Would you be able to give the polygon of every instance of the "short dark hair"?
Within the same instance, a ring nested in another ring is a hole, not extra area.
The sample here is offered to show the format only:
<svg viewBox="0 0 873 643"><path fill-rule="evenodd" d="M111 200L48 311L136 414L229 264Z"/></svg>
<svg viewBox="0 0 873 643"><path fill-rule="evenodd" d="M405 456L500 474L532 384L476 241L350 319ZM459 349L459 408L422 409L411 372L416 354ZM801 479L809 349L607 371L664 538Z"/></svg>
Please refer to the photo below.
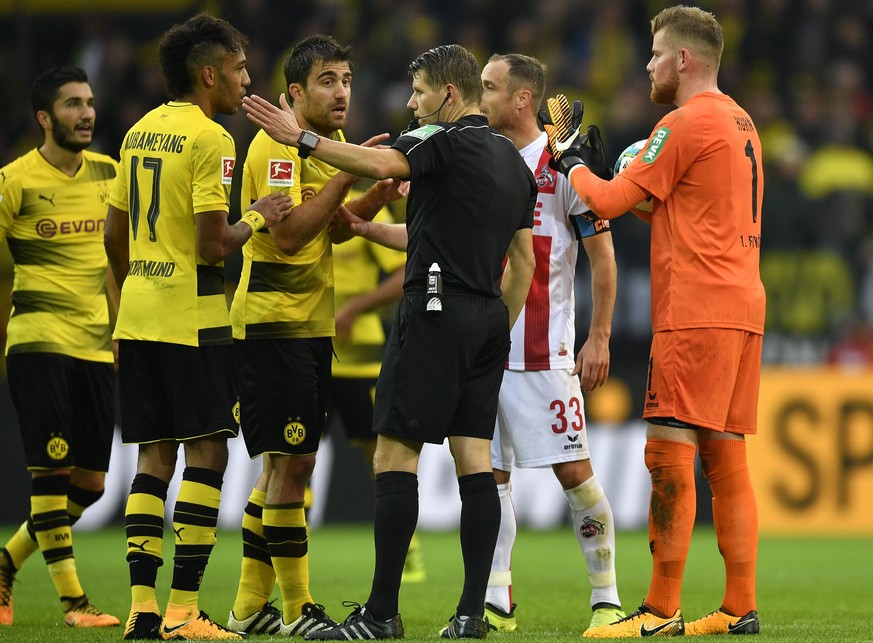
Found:
<svg viewBox="0 0 873 643"><path fill-rule="evenodd" d="M506 54L493 54L488 62L505 61L509 68L508 78L510 91L514 92L523 87L527 87L531 91L534 114L538 110L546 90L545 73L547 69L546 65L536 58L518 53L510 53Z"/></svg>
<svg viewBox="0 0 873 643"><path fill-rule="evenodd" d="M201 12L181 24L174 25L162 37L159 44L159 61L167 92L173 100L190 93L194 90L194 80L201 69L207 65L221 66L224 57L229 54L244 51L248 44L248 39L227 21Z"/></svg>
<svg viewBox="0 0 873 643"><path fill-rule="evenodd" d="M56 66L41 73L34 81L31 93L31 103L34 116L40 111L52 112L52 107L60 89L64 85L71 82L84 83L89 83L86 72L82 68L73 66Z"/></svg>
<svg viewBox="0 0 873 643"><path fill-rule="evenodd" d="M437 46L421 54L410 63L409 72L413 76L422 71L427 73L427 81L433 89L449 84L455 85L460 92L464 102L479 104L482 95L481 70L475 57L468 49L456 44Z"/></svg>
<svg viewBox="0 0 873 643"><path fill-rule="evenodd" d="M687 47L706 59L713 65L714 69L718 70L724 45L722 28L713 14L697 7L679 5L665 8L651 20L651 31L653 36L663 29L666 42L677 50L682 47Z"/></svg>
<svg viewBox="0 0 873 643"><path fill-rule="evenodd" d="M305 85L306 80L314 65L318 62L347 62L352 71L352 46L342 46L329 36L318 34L303 39L294 46L284 62L284 71L286 87L294 83Z"/></svg>

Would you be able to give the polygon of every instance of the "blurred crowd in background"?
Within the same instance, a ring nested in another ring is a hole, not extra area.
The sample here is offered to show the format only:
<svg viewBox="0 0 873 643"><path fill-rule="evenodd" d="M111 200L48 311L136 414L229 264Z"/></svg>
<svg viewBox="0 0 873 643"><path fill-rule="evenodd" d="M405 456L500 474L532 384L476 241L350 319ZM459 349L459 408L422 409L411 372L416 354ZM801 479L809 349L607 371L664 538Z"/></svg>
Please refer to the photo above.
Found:
<svg viewBox="0 0 873 643"><path fill-rule="evenodd" d="M357 143L377 132L400 133L411 116L405 105L411 91L407 64L421 52L437 44L459 43L473 50L483 65L492 53L520 52L538 57L549 66L547 95L562 92L585 101L585 122L600 125L612 159L633 141L646 137L667 108L650 104L646 66L651 48L650 17L673 2L634 0L255 0L218 1L155 0L151 9L141 0L78 3L43 0L0 1L0 97L5 108L0 133L0 164L5 164L40 142L29 104L30 86L35 75L49 66L72 63L86 68L98 102L94 149L116 156L124 133L142 114L166 99L156 59L156 40L168 27L202 9L228 19L249 36L248 67L253 82L249 91L275 99L284 88L281 67L286 51L295 41L315 33L329 34L355 49L354 81L347 138ZM852 0L714 0L694 3L714 12L726 32L719 87L751 112L764 147L765 197L763 208L762 275L769 297L764 361L771 364L836 364L859 368L873 364L873 42L873 2ZM612 343L619 371L622 346L646 346L650 332L648 300L648 229L631 215L613 223L619 273L619 293ZM255 131L241 113L220 120L235 137L241 159ZM582 337L587 326L584 296L580 296L579 324ZM578 280L583 290L589 281L583 259ZM637 355L633 367L646 357Z"/></svg>

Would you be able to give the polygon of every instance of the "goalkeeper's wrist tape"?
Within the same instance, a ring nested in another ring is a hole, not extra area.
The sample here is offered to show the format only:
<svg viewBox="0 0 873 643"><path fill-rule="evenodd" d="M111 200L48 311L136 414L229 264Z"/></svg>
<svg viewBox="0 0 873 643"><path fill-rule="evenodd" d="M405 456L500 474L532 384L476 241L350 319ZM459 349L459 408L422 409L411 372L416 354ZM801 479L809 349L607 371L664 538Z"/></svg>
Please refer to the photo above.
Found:
<svg viewBox="0 0 873 643"><path fill-rule="evenodd" d="M242 214L240 221L251 227L253 234L259 231L266 223L265 217L255 210L251 209Z"/></svg>

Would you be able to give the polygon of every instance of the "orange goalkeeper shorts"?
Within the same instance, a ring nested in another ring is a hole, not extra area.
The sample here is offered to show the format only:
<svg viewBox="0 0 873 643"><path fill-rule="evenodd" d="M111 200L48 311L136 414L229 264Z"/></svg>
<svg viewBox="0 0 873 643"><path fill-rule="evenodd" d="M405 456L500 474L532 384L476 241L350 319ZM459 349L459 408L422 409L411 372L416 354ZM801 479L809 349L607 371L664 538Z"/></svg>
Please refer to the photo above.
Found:
<svg viewBox="0 0 873 643"><path fill-rule="evenodd" d="M649 361L643 418L672 418L688 424L714 430L743 434L757 433L757 412L761 367L762 335L736 329L704 328L656 332L653 337Z"/></svg>

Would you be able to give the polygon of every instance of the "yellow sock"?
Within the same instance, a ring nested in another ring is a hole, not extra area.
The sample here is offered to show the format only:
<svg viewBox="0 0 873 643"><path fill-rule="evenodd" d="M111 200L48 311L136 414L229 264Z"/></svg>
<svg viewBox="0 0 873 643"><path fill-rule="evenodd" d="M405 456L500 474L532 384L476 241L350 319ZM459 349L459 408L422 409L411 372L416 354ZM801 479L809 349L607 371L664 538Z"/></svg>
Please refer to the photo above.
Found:
<svg viewBox="0 0 873 643"><path fill-rule="evenodd" d="M64 605L64 610L69 609L74 599L80 598L84 593L78 578L73 554L72 537L69 521L66 492L68 484L68 476L60 475L36 476L32 482L31 513L37 542L42 553L55 588Z"/></svg>
<svg viewBox="0 0 873 643"><path fill-rule="evenodd" d="M263 512L263 529L278 583L282 594L284 618L286 623L292 622L300 616L302 605L313 601L309 591L308 542L303 503L290 503L281 505L265 505Z"/></svg>
<svg viewBox="0 0 873 643"><path fill-rule="evenodd" d="M16 570L20 569L26 560L35 552L39 549L39 545L29 532L27 521L25 521L13 535L6 544L5 548Z"/></svg>
<svg viewBox="0 0 873 643"><path fill-rule="evenodd" d="M270 598L276 579L264 534L262 519L265 496L265 492L253 489L243 515L242 524L243 555L238 590L232 610L237 619L244 620L259 611Z"/></svg>
<svg viewBox="0 0 873 643"><path fill-rule="evenodd" d="M173 529L175 536L175 548L173 578L168 603L175 606L188 606L197 614L199 589L209 557L216 541L216 532L221 492L222 474L216 471L188 466L185 470L174 510Z"/></svg>
<svg viewBox="0 0 873 643"><path fill-rule="evenodd" d="M155 589L158 568L164 563L162 558L164 523L164 512L167 484L158 478L145 474L137 474L132 483L125 510L125 525L127 548L127 560L129 565L131 588L131 599L133 604L149 604L157 599Z"/></svg>

